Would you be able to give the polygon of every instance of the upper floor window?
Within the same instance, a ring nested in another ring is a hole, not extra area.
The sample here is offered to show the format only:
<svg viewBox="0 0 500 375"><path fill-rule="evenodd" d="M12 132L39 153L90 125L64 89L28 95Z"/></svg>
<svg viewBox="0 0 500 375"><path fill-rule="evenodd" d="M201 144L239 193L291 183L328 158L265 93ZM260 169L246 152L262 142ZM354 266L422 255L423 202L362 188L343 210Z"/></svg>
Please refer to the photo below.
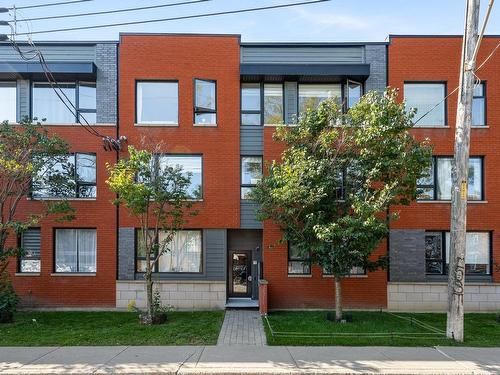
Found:
<svg viewBox="0 0 500 375"><path fill-rule="evenodd" d="M202 192L202 155L158 155L158 165L160 174L166 167L178 167L182 168L182 173L190 178L190 183L186 190L188 197L192 199L201 199L203 195Z"/></svg>
<svg viewBox="0 0 500 375"><path fill-rule="evenodd" d="M10 82L0 82L0 123L6 120L10 122L16 122L17 118L17 100L16 81Z"/></svg>
<svg viewBox="0 0 500 375"><path fill-rule="evenodd" d="M303 275L307 275L311 274L311 258L310 253L305 253L301 251L297 246L289 242L288 245L288 274Z"/></svg>
<svg viewBox="0 0 500 375"><path fill-rule="evenodd" d="M41 268L40 263L40 249L41 245L40 234L40 228L29 228L21 234L21 247L23 250L23 256L19 260L19 272L26 273L39 273Z"/></svg>
<svg viewBox="0 0 500 375"><path fill-rule="evenodd" d="M466 238L465 270L467 275L486 275L490 274L491 245L490 232L467 232ZM448 273L448 269L450 248L450 232L427 232L425 236L425 251L426 273L433 275L443 275Z"/></svg>
<svg viewBox="0 0 500 375"><path fill-rule="evenodd" d="M260 83L241 83L241 125L261 125L261 87Z"/></svg>
<svg viewBox="0 0 500 375"><path fill-rule="evenodd" d="M216 97L216 81L209 80L195 79L195 94L194 117L194 124L217 124Z"/></svg>
<svg viewBox="0 0 500 375"><path fill-rule="evenodd" d="M76 153L68 155L64 161L59 161L51 165L46 166L33 181L32 194L33 198L96 198L96 154Z"/></svg>
<svg viewBox="0 0 500 375"><path fill-rule="evenodd" d="M241 158L241 199L250 199L250 194L262 177L262 166L263 162L261 156L245 156Z"/></svg>
<svg viewBox="0 0 500 375"><path fill-rule="evenodd" d="M55 229L55 272L81 273L96 272L96 244L96 229Z"/></svg>
<svg viewBox="0 0 500 375"><path fill-rule="evenodd" d="M340 84L299 84L298 89L298 106L299 114L305 112L309 109L313 110L317 108L321 102L327 99L336 98L340 102L342 97L341 86Z"/></svg>
<svg viewBox="0 0 500 375"><path fill-rule="evenodd" d="M284 118L283 97L283 84L267 84L267 82L264 86L264 124L278 124L282 123Z"/></svg>
<svg viewBox="0 0 500 375"><path fill-rule="evenodd" d="M32 117L41 120L45 119L48 124L64 124L83 123L96 124L96 86L95 82L79 82L74 82L58 83L56 90L50 84L45 82L33 82L32 109Z"/></svg>
<svg viewBox="0 0 500 375"><path fill-rule="evenodd" d="M159 261L153 267L153 272L178 273L201 273L203 268L202 265L202 232L199 230L180 230L175 233L171 242L165 245L169 250L160 255ZM146 258L145 247L142 242L142 237L137 232L136 267L136 272L146 272ZM166 232L160 231L157 245L162 244L166 241ZM152 256L157 256L158 246L156 246L156 253Z"/></svg>
<svg viewBox="0 0 500 375"><path fill-rule="evenodd" d="M444 83L424 82L426 83L404 83L404 90L405 104L408 111L412 108L416 109L414 120L419 122L415 126L446 126L446 99L446 84Z"/></svg>
<svg viewBox="0 0 500 375"><path fill-rule="evenodd" d="M177 125L179 121L178 116L178 82L166 81L138 81L136 84L136 121L138 124L161 125Z"/></svg>
<svg viewBox="0 0 500 375"><path fill-rule="evenodd" d="M486 87L484 83L479 83L474 86L473 98L472 117L472 126L482 126L486 125Z"/></svg>
<svg viewBox="0 0 500 375"><path fill-rule="evenodd" d="M451 200L452 186L452 182L451 178L453 157L438 157L433 157L431 166L426 177L421 178L417 183L419 191L418 200ZM468 200L484 200L483 177L483 157L470 157L469 161L468 184Z"/></svg>
<svg viewBox="0 0 500 375"><path fill-rule="evenodd" d="M352 107L359 102L360 99L363 94L363 87L361 83L349 80L348 80L346 85L347 89L347 108L351 108Z"/></svg>

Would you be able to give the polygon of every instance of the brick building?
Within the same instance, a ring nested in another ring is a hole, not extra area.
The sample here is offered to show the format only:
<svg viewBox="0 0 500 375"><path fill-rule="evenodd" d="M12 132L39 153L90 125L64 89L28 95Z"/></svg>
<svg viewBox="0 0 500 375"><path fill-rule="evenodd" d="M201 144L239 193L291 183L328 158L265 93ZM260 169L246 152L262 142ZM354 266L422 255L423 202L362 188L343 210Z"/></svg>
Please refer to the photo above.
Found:
<svg viewBox="0 0 500 375"><path fill-rule="evenodd" d="M241 43L239 35L122 34L118 43L47 43L42 45L46 57L61 83L68 83L68 90L90 89L93 106L81 110L96 121L100 133L127 137L129 145L139 147L161 143L160 164L179 165L193 174L189 191L198 212L176 237L170 253L161 259L154 275L164 301L179 309L218 309L227 306L257 306L259 298L258 280L267 279L269 308L324 308L334 306L334 283L332 277L294 252L293 245L279 244L280 230L271 222L260 223L255 216L256 205L247 195L261 177L265 162L279 159L282 147L271 139L276 126L293 123L298 113L328 97L342 98L346 110L366 91L383 89L388 85L399 88L409 106L418 108L417 116L428 111L457 85L461 38L393 36L388 43ZM145 305L144 256L137 248L137 224L124 208L111 206L113 196L105 186L105 163L127 154L103 151L101 142L72 121L46 125L69 141L77 164L79 155L89 155L96 167L90 197L72 197L79 220L62 225L46 221L19 240L40 256L11 263L15 286L25 305L38 306L125 307L133 300L140 307ZM425 194L409 207L393 207L401 212L401 219L393 224L389 239L381 243L374 256L390 253L391 269L368 272L358 268L343 282L345 306L349 308L387 308L395 310L435 310L444 308L447 239L449 227L449 157L453 150L455 98L451 97L418 122L413 132L417 138L429 137L435 146L433 179L419 182ZM496 161L495 102L497 67L495 56L479 74L482 81L475 93L475 124L472 135L469 225L466 309L486 311L500 308L500 275L496 266L499 255L494 246L497 228L494 186ZM14 122L24 114L33 116L43 80L35 65L23 66L9 45L0 44L0 53L6 54L7 65L0 62L0 89L14 97ZM500 39L487 37L479 55L480 62ZM80 236L87 257L74 265L66 258L79 257ZM25 200L21 213L33 211L40 202ZM0 114L9 117L13 106L0 106Z"/></svg>

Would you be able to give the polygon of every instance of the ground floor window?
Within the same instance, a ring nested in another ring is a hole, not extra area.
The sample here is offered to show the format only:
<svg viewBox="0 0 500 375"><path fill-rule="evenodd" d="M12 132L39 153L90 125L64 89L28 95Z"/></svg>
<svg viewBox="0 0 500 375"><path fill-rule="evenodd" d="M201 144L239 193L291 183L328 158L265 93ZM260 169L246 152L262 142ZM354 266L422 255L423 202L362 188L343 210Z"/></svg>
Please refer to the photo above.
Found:
<svg viewBox="0 0 500 375"><path fill-rule="evenodd" d="M288 274L295 275L306 275L311 274L311 258L309 253L304 254L296 245L288 243Z"/></svg>
<svg viewBox="0 0 500 375"><path fill-rule="evenodd" d="M160 256L159 260L154 266L154 272L169 273L202 273L202 234L201 230L182 230L175 233L174 237L166 246L167 250ZM146 272L146 254L140 230L136 231L136 268L137 272ZM166 232L160 231L157 244L161 244L166 241ZM156 257L158 253L154 253L151 257ZM149 231L151 236L153 231Z"/></svg>
<svg viewBox="0 0 500 375"><path fill-rule="evenodd" d="M19 261L19 272L26 273L39 273L41 268L40 253L40 228L30 228L21 234L21 241L20 245L23 250L23 254Z"/></svg>
<svg viewBox="0 0 500 375"><path fill-rule="evenodd" d="M465 270L467 275L486 275L490 274L491 242L491 232L467 232L466 239L466 245ZM450 248L450 232L427 232L425 238L426 273L430 275L443 275L448 273L448 269Z"/></svg>
<svg viewBox="0 0 500 375"><path fill-rule="evenodd" d="M55 229L55 268L56 272L79 272L81 273L96 272L96 229Z"/></svg>

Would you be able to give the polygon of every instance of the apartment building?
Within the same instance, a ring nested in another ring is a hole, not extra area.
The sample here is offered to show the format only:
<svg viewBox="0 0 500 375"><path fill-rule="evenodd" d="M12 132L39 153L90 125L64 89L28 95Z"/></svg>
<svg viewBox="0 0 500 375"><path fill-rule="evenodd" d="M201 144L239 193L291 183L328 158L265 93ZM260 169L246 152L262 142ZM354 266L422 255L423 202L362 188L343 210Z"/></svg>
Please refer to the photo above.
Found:
<svg viewBox="0 0 500 375"><path fill-rule="evenodd" d="M38 44L50 70L65 94L78 110L72 114L55 94L48 82L41 66L36 59L25 62L9 43L0 43L0 75L1 119L16 123L25 117L46 119L43 124L51 134L57 134L70 144L70 153L67 162L73 166L75 192L69 192L67 197L76 211L76 220L60 223L50 217L42 221L39 227L28 229L17 241L27 250L23 258L9 262L14 286L24 306L115 307L116 251L116 210L111 203L114 196L105 185L106 174L105 163L115 163L117 153L104 151L101 138L90 134L77 123L77 116L83 116L100 134L116 137L117 125L117 43L95 43L51 42ZM21 203L18 209L19 218L32 213L40 212L42 201L57 198L53 191L35 191ZM30 57L32 46L20 45L21 49Z"/></svg>
<svg viewBox="0 0 500 375"><path fill-rule="evenodd" d="M55 76L81 108L82 114L93 122L100 134L127 138L128 144L140 148L160 147L156 155L160 164L179 165L192 176L189 191L196 214L175 237L169 253L162 256L153 274L164 302L180 309L215 309L259 305L259 280L267 280L267 304L270 309L325 308L334 306L334 279L295 250L292 244L282 244L279 228L272 222L259 222L255 216L256 203L249 199L249 193L261 178L267 162L280 159L282 146L271 139L276 127L295 123L299 113L329 97L339 98L347 111L367 90L383 91L387 85L399 88L401 99L417 109L416 119L428 111L412 131L418 139L429 138L434 145L432 178L418 182L424 193L408 207L393 207L402 217L392 224L390 235L376 250L373 257L390 254L390 269L371 272L356 268L343 282L343 297L346 308L376 308L411 311L444 309L446 302L446 266L449 240L450 158L453 152L455 97L445 98L458 84L461 38L453 37L392 36L388 43L242 43L239 35L147 34L122 33L118 43L39 43ZM29 251L29 258L10 263L15 286L26 306L127 307L133 300L138 307L145 307L144 258L137 245L139 223L123 208L110 205L114 195L107 189L105 164L126 156L126 148L118 153L103 150L101 140L89 134L63 108L48 88L38 64L21 61L10 45L0 43L0 87L0 97L8 99L8 105L0 103L0 115L16 122L23 116L47 117L46 127L69 141L76 168L82 162L82 189L70 198L77 211L77 220L62 224L47 220L18 239ZM483 311L500 309L500 273L495 245L498 206L494 193L497 133L495 129L498 66L494 57L480 72L474 99L474 127L472 137L466 278L466 309ZM22 214L38 209L39 200L55 197L36 195L23 201ZM486 37L478 58L480 62L498 42L499 38Z"/></svg>

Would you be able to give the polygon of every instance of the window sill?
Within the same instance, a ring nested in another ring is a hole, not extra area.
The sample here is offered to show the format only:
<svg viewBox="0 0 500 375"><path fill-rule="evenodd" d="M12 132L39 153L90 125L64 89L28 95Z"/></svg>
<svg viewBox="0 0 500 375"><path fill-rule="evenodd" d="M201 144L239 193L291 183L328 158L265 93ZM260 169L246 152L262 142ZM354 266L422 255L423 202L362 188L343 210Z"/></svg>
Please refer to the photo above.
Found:
<svg viewBox="0 0 500 375"><path fill-rule="evenodd" d="M487 125L473 125L472 124L471 129L488 129L491 127Z"/></svg>
<svg viewBox="0 0 500 375"><path fill-rule="evenodd" d="M362 275L348 275L343 278L365 278L369 277L365 274L360 274ZM322 275L323 278L333 278L336 276L332 275Z"/></svg>
<svg viewBox="0 0 500 375"><path fill-rule="evenodd" d="M411 128L413 129L448 129L451 127L448 125L416 125Z"/></svg>
<svg viewBox="0 0 500 375"><path fill-rule="evenodd" d="M33 198L27 197L27 200L30 201L95 201L98 199L96 198L63 198L65 197L57 198Z"/></svg>
<svg viewBox="0 0 500 375"><path fill-rule="evenodd" d="M14 274L17 277L36 277L40 276L40 273L36 272L18 272Z"/></svg>
<svg viewBox="0 0 500 375"><path fill-rule="evenodd" d="M419 204L423 203L423 204L427 203L434 204L451 204L451 200L417 200L416 202ZM466 204L485 204L489 202L486 200L471 200L466 202L468 203Z"/></svg>
<svg viewBox="0 0 500 375"><path fill-rule="evenodd" d="M209 128L217 127L218 125L217 123L213 124L195 124L197 123L193 124L193 127L197 127L202 128L206 127Z"/></svg>
<svg viewBox="0 0 500 375"><path fill-rule="evenodd" d="M96 275L96 273L88 273L70 272L58 272L54 273L51 273L50 276L63 277L68 277L66 276L73 277L95 277Z"/></svg>
<svg viewBox="0 0 500 375"><path fill-rule="evenodd" d="M288 274L288 277L291 278L312 278L312 275L310 274Z"/></svg>
<svg viewBox="0 0 500 375"><path fill-rule="evenodd" d="M179 127L179 124L177 123L150 123L134 123L134 126L139 127Z"/></svg>

